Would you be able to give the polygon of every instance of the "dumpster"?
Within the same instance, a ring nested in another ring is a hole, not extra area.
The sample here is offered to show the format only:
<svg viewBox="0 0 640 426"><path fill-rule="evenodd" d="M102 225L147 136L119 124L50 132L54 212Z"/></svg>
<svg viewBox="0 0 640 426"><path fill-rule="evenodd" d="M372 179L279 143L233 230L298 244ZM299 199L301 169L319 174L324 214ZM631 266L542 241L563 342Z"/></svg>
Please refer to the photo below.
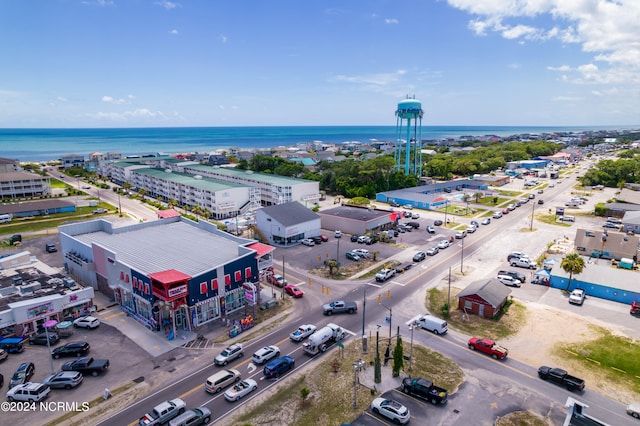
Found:
<svg viewBox="0 0 640 426"><path fill-rule="evenodd" d="M59 336L60 338L64 338L72 336L74 331L73 322L69 321L62 321L55 326L55 331Z"/></svg>

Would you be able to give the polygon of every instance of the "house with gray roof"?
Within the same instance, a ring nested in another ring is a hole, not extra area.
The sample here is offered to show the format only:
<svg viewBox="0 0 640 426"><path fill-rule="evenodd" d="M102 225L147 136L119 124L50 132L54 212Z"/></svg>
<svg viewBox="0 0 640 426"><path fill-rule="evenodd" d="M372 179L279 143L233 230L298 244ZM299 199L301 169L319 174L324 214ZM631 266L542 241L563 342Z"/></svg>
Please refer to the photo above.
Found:
<svg viewBox="0 0 640 426"><path fill-rule="evenodd" d="M620 260L622 258L637 258L638 246L640 243L640 237L610 230L597 230L577 229L574 241L574 247L577 253L595 258L614 259Z"/></svg>
<svg viewBox="0 0 640 426"><path fill-rule="evenodd" d="M495 278L489 279L479 280L471 283L456 296L458 300L458 308L468 314L474 314L486 318L492 318L499 314L512 291Z"/></svg>
<svg viewBox="0 0 640 426"><path fill-rule="evenodd" d="M283 204L270 206L260 209L256 211L256 226L262 239L266 242L273 245L285 247L299 244L302 239L320 236L321 220L319 215L296 201Z"/></svg>
<svg viewBox="0 0 640 426"><path fill-rule="evenodd" d="M623 227L623 232L629 233L640 234L640 210L636 211L627 211L624 215L622 219Z"/></svg>

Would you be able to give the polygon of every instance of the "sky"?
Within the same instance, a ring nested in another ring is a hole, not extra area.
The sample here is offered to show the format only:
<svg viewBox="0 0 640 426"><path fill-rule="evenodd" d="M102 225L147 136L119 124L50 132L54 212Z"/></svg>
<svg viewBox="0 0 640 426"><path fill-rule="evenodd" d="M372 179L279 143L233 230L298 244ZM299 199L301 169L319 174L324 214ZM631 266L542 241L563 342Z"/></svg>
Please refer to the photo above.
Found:
<svg viewBox="0 0 640 426"><path fill-rule="evenodd" d="M0 128L77 128L215 126L396 125L396 105L409 95L422 102L423 125L478 126L637 126L640 122L640 0L253 0L1 0L0 9Z"/></svg>

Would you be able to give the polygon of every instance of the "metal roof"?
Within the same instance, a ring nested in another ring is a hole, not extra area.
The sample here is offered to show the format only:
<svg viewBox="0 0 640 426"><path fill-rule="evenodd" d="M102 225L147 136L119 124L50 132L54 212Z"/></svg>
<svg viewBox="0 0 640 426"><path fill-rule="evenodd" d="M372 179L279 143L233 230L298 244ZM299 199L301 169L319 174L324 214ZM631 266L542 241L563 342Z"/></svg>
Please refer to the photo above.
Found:
<svg viewBox="0 0 640 426"><path fill-rule="evenodd" d="M157 222L157 226L149 226L131 227L130 231L118 233L112 233L101 231L72 235L75 239L90 246L94 242L116 253L118 261L123 263L147 275L156 272L174 269L191 276L197 276L207 271L235 260L238 256L242 255L241 247L254 241L241 239L231 236L229 238L203 230L182 220L170 222L172 218Z"/></svg>
<svg viewBox="0 0 640 426"><path fill-rule="evenodd" d="M219 174L238 178L246 180L250 180L267 183L272 185L283 186L290 186L297 183L306 182L312 182L307 180L275 175L225 167L212 166L208 165L195 164L186 166L190 169L196 170L201 169L206 172Z"/></svg>
<svg viewBox="0 0 640 426"><path fill-rule="evenodd" d="M365 221L370 221L384 217L388 217L395 212L386 210L372 209L345 206L342 206L318 212L318 215L323 216L328 216L341 217L354 220Z"/></svg>
<svg viewBox="0 0 640 426"><path fill-rule="evenodd" d="M246 188L246 185L237 184L232 182L217 180L212 178L202 177L196 178L197 175L175 172L168 172L164 169L160 168L142 168L140 169L136 169L134 173L146 175L152 177L182 184L194 188L212 191L220 191L231 188Z"/></svg>
<svg viewBox="0 0 640 426"><path fill-rule="evenodd" d="M271 217L284 226L294 226L298 224L320 219L319 215L296 201L282 204L265 207L262 210L266 215Z"/></svg>

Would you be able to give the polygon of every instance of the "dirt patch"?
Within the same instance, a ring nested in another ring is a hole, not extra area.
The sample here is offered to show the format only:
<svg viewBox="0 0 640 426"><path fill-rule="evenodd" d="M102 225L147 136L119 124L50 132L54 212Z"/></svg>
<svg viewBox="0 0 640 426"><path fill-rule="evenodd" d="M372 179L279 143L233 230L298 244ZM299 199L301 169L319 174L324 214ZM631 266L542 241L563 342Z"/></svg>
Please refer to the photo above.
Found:
<svg viewBox="0 0 640 426"><path fill-rule="evenodd" d="M617 335L625 336L620 330L616 330L611 324L589 319L567 312L559 310L538 303L530 302L526 304L528 316L528 320L516 335L503 339L500 343L509 349L509 356L532 366L548 365L554 367L560 367L585 380L588 388L624 402L638 400L638 395L631 391L606 380L601 373L585 367L582 362L559 356L563 351L562 346L568 343L577 343L595 339L599 336L596 329L602 327Z"/></svg>

